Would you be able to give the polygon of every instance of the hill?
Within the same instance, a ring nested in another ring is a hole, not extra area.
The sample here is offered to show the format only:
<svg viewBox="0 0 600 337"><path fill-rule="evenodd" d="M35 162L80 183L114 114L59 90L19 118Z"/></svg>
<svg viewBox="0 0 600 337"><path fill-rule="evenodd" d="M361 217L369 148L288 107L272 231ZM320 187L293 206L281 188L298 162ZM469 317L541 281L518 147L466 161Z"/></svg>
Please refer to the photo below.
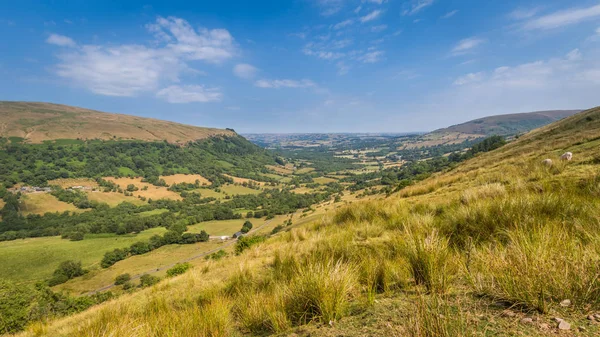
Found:
<svg viewBox="0 0 600 337"><path fill-rule="evenodd" d="M491 116L477 119L445 128L436 130L430 133L430 135L458 134L476 135L480 136L501 135L503 136L514 135L532 130L575 114L582 110L555 110L553 111L542 111L526 113L521 113Z"/></svg>
<svg viewBox="0 0 600 337"><path fill-rule="evenodd" d="M22 139L28 143L40 143L47 140L68 139L98 139L107 140L111 139L128 140L159 141L166 140L171 143L185 143L218 135L233 136L235 132L219 129L198 127L154 119L127 115L101 112L77 107L48 103L26 102L0 102L0 137L11 138L17 140Z"/></svg>
<svg viewBox="0 0 600 337"><path fill-rule="evenodd" d="M301 224L267 239L251 236L235 245L236 256L209 262L184 274L161 282L151 288L130 294L70 317L30 326L23 336L99 336L103 335L126 336L234 336L257 335L338 336L392 335L405 336L597 336L600 331L600 280L598 276L600 237L598 231L600 184L600 107L575 115L536 130L496 150L478 155L456 167L401 190L389 198L355 203L338 209L313 223ZM573 161L561 162L558 157L567 150L574 153ZM551 167L541 163L546 157L553 160Z"/></svg>

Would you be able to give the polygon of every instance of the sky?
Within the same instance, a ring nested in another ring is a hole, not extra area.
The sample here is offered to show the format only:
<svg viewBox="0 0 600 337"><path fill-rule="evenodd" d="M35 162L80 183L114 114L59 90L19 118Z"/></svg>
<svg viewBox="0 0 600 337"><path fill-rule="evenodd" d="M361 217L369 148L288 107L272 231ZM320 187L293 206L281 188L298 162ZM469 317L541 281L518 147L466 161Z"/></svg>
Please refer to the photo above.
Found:
<svg viewBox="0 0 600 337"><path fill-rule="evenodd" d="M0 2L0 100L53 102L104 111L164 119L192 125L231 128L241 133L336 132L402 132L427 131L490 115L547 110L589 108L600 105L600 1L596 0L290 0L102 1L36 1L23 0Z"/></svg>

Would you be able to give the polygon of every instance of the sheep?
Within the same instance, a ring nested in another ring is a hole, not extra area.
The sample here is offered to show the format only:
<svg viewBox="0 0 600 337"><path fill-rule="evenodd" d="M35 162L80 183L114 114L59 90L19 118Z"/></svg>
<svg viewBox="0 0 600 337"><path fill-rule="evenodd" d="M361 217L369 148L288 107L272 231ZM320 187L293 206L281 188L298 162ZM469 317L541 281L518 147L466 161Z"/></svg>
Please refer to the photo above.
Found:
<svg viewBox="0 0 600 337"><path fill-rule="evenodd" d="M561 160L566 161L571 161L573 157L573 154L571 152L567 152L563 154L560 158Z"/></svg>
<svg viewBox="0 0 600 337"><path fill-rule="evenodd" d="M542 161L543 164L547 166L551 166L553 165L553 161L550 159L546 159Z"/></svg>

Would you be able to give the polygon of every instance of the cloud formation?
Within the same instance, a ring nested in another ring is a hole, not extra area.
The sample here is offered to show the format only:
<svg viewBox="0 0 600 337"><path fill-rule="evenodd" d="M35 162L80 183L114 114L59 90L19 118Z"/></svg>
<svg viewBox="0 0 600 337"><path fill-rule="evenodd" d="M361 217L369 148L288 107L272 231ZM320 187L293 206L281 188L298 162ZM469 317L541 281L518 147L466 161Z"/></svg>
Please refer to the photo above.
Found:
<svg viewBox="0 0 600 337"><path fill-rule="evenodd" d="M55 45L63 47L74 47L77 45L76 44L73 39L69 37L57 34L52 34L46 39L46 43Z"/></svg>
<svg viewBox="0 0 600 337"><path fill-rule="evenodd" d="M600 4L585 8L572 8L560 11L533 19L524 24L524 29L529 30L545 30L558 28L578 23L595 18L600 17Z"/></svg>
<svg viewBox="0 0 600 337"><path fill-rule="evenodd" d="M149 46L134 44L126 44L113 46L95 45L78 45L70 38L53 34L47 39L48 43L72 48L58 55L59 63L54 67L57 75L70 81L74 84L85 88L99 95L133 97L142 93L156 91L164 84L180 82L182 74L187 76L200 73L188 65L188 61L201 61L211 64L221 63L235 56L234 39L226 29L193 29L189 23L183 19L172 17L165 18L159 17L156 22L146 26L149 32L153 34L157 40L155 45ZM201 86L169 86L156 93L158 97L177 103L214 101L221 95L211 89L205 89Z"/></svg>
<svg viewBox="0 0 600 337"><path fill-rule="evenodd" d="M199 102L204 103L221 101L223 95L218 88L206 88L200 85L189 85L181 86L173 85L160 90L156 94L156 96L165 100L171 103L186 103Z"/></svg>
<svg viewBox="0 0 600 337"><path fill-rule="evenodd" d="M384 12L381 10L373 10L373 11L366 15L360 18L361 23L364 23L369 22L375 20L380 17L380 15Z"/></svg>
<svg viewBox="0 0 600 337"><path fill-rule="evenodd" d="M482 44L486 42L486 40L484 39L472 37L470 38L464 39L458 42L456 46L452 49L452 54L455 55L461 55L467 53Z"/></svg>
<svg viewBox="0 0 600 337"><path fill-rule="evenodd" d="M257 68L249 64L237 64L233 69L233 73L238 77L244 79L251 79L255 77L258 70Z"/></svg>
<svg viewBox="0 0 600 337"><path fill-rule="evenodd" d="M403 11L403 15L414 15L418 13L428 7L434 4L434 0L412 0L409 5L409 8Z"/></svg>
<svg viewBox="0 0 600 337"><path fill-rule="evenodd" d="M255 86L262 88L272 88L276 89L283 88L303 88L316 87L316 85L313 81L306 79L299 80L281 79L267 80L269 79L262 79L255 82Z"/></svg>

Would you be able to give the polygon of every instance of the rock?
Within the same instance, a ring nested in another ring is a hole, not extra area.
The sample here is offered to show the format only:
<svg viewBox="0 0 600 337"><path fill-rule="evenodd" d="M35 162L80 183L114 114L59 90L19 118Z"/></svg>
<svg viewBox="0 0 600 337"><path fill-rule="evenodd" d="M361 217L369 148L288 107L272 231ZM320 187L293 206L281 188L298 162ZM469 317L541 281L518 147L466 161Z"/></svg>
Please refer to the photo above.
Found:
<svg viewBox="0 0 600 337"><path fill-rule="evenodd" d="M563 320L559 322L558 327L559 330L569 330L571 329L571 325L567 322Z"/></svg>
<svg viewBox="0 0 600 337"><path fill-rule="evenodd" d="M561 318L557 317L555 317L554 320L555 321L558 323L563 322L561 321L565 321Z"/></svg>
<svg viewBox="0 0 600 337"><path fill-rule="evenodd" d="M521 321L522 324L531 324L533 323L533 319L528 317L524 317L526 318L522 318Z"/></svg>
<svg viewBox="0 0 600 337"><path fill-rule="evenodd" d="M540 323L539 325L540 329L544 330L548 330L549 329L549 325L546 323Z"/></svg>
<svg viewBox="0 0 600 337"><path fill-rule="evenodd" d="M594 317L599 320L600 320L600 314L595 314Z"/></svg>
<svg viewBox="0 0 600 337"><path fill-rule="evenodd" d="M570 299L566 299L560 302L560 306L565 307L567 307L571 305L571 301Z"/></svg>
<svg viewBox="0 0 600 337"><path fill-rule="evenodd" d="M512 311L507 309L508 310L505 310L500 314L504 317L513 317L517 315Z"/></svg>
<svg viewBox="0 0 600 337"><path fill-rule="evenodd" d="M590 314L590 315L587 316L587 319L593 321L595 320L595 315Z"/></svg>
<svg viewBox="0 0 600 337"><path fill-rule="evenodd" d="M332 328L334 324L334 323L331 319L329 322L329 324Z"/></svg>

